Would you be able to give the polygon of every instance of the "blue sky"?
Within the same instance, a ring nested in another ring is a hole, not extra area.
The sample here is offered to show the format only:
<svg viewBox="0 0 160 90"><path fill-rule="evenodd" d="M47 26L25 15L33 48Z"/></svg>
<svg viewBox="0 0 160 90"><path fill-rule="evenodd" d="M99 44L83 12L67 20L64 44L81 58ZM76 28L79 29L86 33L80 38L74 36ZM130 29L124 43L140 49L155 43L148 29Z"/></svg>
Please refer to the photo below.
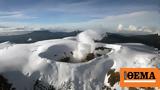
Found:
<svg viewBox="0 0 160 90"><path fill-rule="evenodd" d="M160 11L160 0L0 0L0 23L5 23L3 22L11 23L15 23L36 24L46 25L63 24L67 24L69 23L74 24L78 24L80 23L82 27L83 25L81 24L86 24L86 22L93 23L93 21L97 21L97 20L102 22L107 21L105 23L111 26L110 24L119 24L123 23L124 24L128 24L130 21L130 19L133 19L132 17L127 19L123 18L123 20L118 21L105 19L109 17L116 18L118 17L116 16L122 16L127 14L129 15L133 13L137 13L137 12L142 13L144 14L139 14L142 16L138 16L134 17L134 19L138 21L130 24L134 24L138 24L143 26L151 24L151 26L155 26L156 27L159 25L160 21L160 15L159 17ZM139 21L140 17L145 17L144 20L140 20ZM94 26L95 24L100 22L94 22ZM132 20L131 20L132 23L134 21ZM116 23L117 22L118 22L120 23Z"/></svg>

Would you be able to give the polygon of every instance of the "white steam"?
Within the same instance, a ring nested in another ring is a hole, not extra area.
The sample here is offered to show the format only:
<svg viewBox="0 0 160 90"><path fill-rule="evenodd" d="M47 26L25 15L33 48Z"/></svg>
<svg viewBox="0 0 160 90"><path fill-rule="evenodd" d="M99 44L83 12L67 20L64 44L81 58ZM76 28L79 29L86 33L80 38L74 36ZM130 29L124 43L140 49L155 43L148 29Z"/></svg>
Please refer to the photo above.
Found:
<svg viewBox="0 0 160 90"><path fill-rule="evenodd" d="M93 52L95 49L95 44L94 40L101 40L102 39L104 35L103 36L104 33L103 32L99 32L91 30L86 30L88 31L85 31L79 34L77 37L78 44L77 45L77 50L74 51L74 56L73 54L74 58L75 58L79 60L82 60L86 58L87 54L92 53L93 53Z"/></svg>
<svg viewBox="0 0 160 90"><path fill-rule="evenodd" d="M123 25L121 24L119 24L117 29L118 31L122 31L123 29Z"/></svg>

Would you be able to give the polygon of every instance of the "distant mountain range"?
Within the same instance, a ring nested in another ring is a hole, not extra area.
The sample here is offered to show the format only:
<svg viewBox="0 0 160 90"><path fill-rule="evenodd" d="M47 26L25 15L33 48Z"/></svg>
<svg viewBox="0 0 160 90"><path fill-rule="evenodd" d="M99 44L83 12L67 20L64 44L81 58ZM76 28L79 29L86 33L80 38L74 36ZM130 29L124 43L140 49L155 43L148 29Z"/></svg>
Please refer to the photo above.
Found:
<svg viewBox="0 0 160 90"><path fill-rule="evenodd" d="M13 43L32 43L38 41L53 39L57 39L71 36L75 36L82 31L65 32L51 32L46 30L44 31L34 31L30 33L19 35L2 36L0 36L0 43L4 42L9 41ZM153 47L160 49L160 36L158 36L158 34L139 35L126 35L115 33L111 33L107 32L105 37L101 40L96 42L111 43L109 44L120 43L140 43Z"/></svg>
<svg viewBox="0 0 160 90"><path fill-rule="evenodd" d="M34 31L30 33L19 35L14 35L4 36L0 36L0 43L4 42L9 41L13 43L32 43L38 41L44 40L55 39L67 37L71 36L75 36L81 31L66 32L52 32L45 30L47 31Z"/></svg>
<svg viewBox="0 0 160 90"><path fill-rule="evenodd" d="M157 35L159 34L155 34L141 35L125 35L114 33L106 33L106 35L108 35L101 40L97 42L110 43L110 44L119 43L140 43L153 47L160 49L160 36Z"/></svg>

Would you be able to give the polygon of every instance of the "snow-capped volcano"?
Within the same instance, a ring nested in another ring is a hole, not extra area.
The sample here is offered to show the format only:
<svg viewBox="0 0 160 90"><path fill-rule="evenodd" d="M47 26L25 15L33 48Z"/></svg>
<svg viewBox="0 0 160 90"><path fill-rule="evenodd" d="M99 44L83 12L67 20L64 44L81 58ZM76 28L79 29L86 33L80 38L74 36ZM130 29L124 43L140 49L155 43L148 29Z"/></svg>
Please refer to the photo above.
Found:
<svg viewBox="0 0 160 90"><path fill-rule="evenodd" d="M118 72L120 67L152 67L156 64L159 63L160 57L155 49L142 44L135 43L115 44L96 43L94 40L102 39L103 34L93 31L89 30L81 33L75 37L71 37L59 39L47 40L37 42L29 44L14 44L7 42L0 44L0 72L2 76L8 79L9 83L12 83L12 87L16 88L16 90L39 90L37 85L42 85L41 89L46 88L51 86L56 89L69 90L102 90L102 86L109 85L107 73L112 69L116 69ZM119 87L117 83L117 87L115 84L113 87L118 89ZM37 84L37 80L39 81Z"/></svg>

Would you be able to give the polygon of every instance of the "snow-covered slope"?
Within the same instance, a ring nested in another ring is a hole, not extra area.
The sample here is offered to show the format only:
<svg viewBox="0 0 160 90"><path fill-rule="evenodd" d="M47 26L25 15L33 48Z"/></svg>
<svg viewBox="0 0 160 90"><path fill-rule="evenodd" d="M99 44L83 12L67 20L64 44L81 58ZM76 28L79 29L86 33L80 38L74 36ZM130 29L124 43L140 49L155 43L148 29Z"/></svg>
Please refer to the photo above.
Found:
<svg viewBox="0 0 160 90"><path fill-rule="evenodd" d="M101 90L104 85L108 85L107 77L107 72L114 68L118 72L120 67L151 67L156 63L160 61L159 56L153 48L146 46L142 44L133 43L119 44L113 44L95 43L94 40L101 39L102 34L90 30L85 32L80 33L77 37L73 37L61 39L50 40L40 41L35 43L29 44L12 44L8 42L0 44L0 73L12 83L14 87L18 90L32 90L35 86L36 81L39 80L43 82L43 85L50 85L54 86L54 88L58 89L67 90L71 89L72 90ZM97 47L110 48L111 50L102 51L106 53L89 61L85 61L87 55L92 53L95 54L100 51L95 50ZM66 59L67 57L67 62L61 61ZM120 86L114 86L117 88Z"/></svg>

